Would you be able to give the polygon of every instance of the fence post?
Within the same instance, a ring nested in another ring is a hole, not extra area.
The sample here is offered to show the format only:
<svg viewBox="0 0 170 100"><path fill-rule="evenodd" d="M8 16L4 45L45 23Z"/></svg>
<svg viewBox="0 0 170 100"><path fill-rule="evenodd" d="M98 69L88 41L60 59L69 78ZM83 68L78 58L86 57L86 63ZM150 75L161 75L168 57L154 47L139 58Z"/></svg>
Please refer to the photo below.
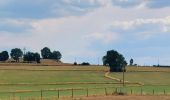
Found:
<svg viewBox="0 0 170 100"><path fill-rule="evenodd" d="M143 95L143 89L141 89L141 95Z"/></svg>
<svg viewBox="0 0 170 100"><path fill-rule="evenodd" d="M164 88L164 95L166 95L166 92Z"/></svg>
<svg viewBox="0 0 170 100"><path fill-rule="evenodd" d="M40 91L41 95L41 100L43 100L43 95L42 90Z"/></svg>
<svg viewBox="0 0 170 100"><path fill-rule="evenodd" d="M87 98L89 94L88 92L88 88L86 89L87 93Z"/></svg>
<svg viewBox="0 0 170 100"><path fill-rule="evenodd" d="M133 92L131 88L131 96Z"/></svg>
<svg viewBox="0 0 170 100"><path fill-rule="evenodd" d="M105 87L105 94L107 97L107 89Z"/></svg>
<svg viewBox="0 0 170 100"><path fill-rule="evenodd" d="M60 91L58 89L58 99L60 96L60 92L59 94Z"/></svg>
<svg viewBox="0 0 170 100"><path fill-rule="evenodd" d="M15 100L15 92L11 93L13 94L13 100Z"/></svg>
<svg viewBox="0 0 170 100"><path fill-rule="evenodd" d="M154 88L153 90L153 96L155 93Z"/></svg>
<svg viewBox="0 0 170 100"><path fill-rule="evenodd" d="M117 92L117 87L115 93L116 91L116 95L118 91Z"/></svg>
<svg viewBox="0 0 170 100"><path fill-rule="evenodd" d="M72 87L72 99L74 95L73 93L74 91Z"/></svg>

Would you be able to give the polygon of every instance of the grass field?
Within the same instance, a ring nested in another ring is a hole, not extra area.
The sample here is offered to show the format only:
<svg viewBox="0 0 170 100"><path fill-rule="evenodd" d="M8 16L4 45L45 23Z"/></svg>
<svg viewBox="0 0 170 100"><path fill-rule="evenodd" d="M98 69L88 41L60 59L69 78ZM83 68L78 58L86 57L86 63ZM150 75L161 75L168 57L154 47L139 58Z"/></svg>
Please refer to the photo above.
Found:
<svg viewBox="0 0 170 100"><path fill-rule="evenodd" d="M46 90L69 89L73 88L80 89L89 89L89 94L93 95L96 94L102 95L106 92L105 87L109 87L107 88L107 93L111 93L115 92L115 89L118 89L118 91L124 91L129 93L130 95L131 90L133 90L132 92L137 94L141 94L141 88L143 92L144 90L143 94L148 94L154 92L151 90L155 89L155 94L158 93L163 93L166 88L166 93L170 93L170 79L169 77L170 73L170 69L168 68L164 68L142 67L127 67L127 71L125 74L125 80L129 82L139 82L144 83L144 86L132 86L126 85L123 89L121 83L115 80L107 78L104 76L107 71L110 70L106 67L98 66L0 66L0 98L8 98L14 95L10 92L19 92L14 94L16 95L14 96L21 97L39 97L40 95L40 91L42 90ZM48 97L57 95L57 91L43 91L43 96ZM86 90L75 90L73 95L86 95ZM121 79L122 77L122 73L110 73L109 75L116 78ZM60 95L66 96L71 95L71 90L67 90L69 91L60 91ZM101 88L99 89L91 89L93 88ZM3 92L8 92L10 93L1 93ZM111 87L113 88L108 88Z"/></svg>
<svg viewBox="0 0 170 100"><path fill-rule="evenodd" d="M146 85L170 85L170 80L169 75L170 77L170 72L126 72L125 75L125 80L131 82L140 82L145 84ZM110 75L117 78L122 79L122 73L111 73Z"/></svg>

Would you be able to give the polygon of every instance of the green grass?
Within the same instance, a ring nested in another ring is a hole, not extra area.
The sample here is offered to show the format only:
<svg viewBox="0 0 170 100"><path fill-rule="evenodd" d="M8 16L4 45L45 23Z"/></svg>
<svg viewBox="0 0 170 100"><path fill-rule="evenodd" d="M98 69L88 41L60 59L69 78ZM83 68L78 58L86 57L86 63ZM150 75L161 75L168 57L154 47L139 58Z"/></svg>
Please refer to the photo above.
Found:
<svg viewBox="0 0 170 100"><path fill-rule="evenodd" d="M163 93L165 89L167 93L170 93L170 87L169 89L170 81L170 77L169 79L170 73L167 71L170 71L170 69L166 68L166 69L153 68L141 67L143 68L128 67L128 72L125 73L125 80L129 81L130 82L140 82L146 84L143 86L128 86L122 87L122 84L100 84L103 83L118 83L117 81L106 78L104 76L105 72L109 69L107 67L87 66L0 66L0 99L3 98L8 98L13 96L13 93L3 93L1 92L6 92L25 91L30 90L36 92L16 93L15 94L16 97L26 98L35 97L40 97L40 90L57 89L55 90L59 89L84 88L85 90L75 90L74 93L75 96L86 96L86 89L88 88L89 90L89 95L104 95L105 93L105 87L113 87L111 88L107 88L107 94L111 94L115 92L116 88L120 91L123 91L129 94L131 93L131 90L133 90L132 92L137 94L141 94L141 89L143 92L143 94L152 94L154 89L155 94L163 94ZM53 97L57 96L58 92L59 91L43 91L43 96L46 97ZM60 96L71 96L71 90L66 90L68 91L60 91ZM122 73L111 73L110 76L122 79ZM101 83L99 84L90 84L87 82L97 83ZM76 84L65 84L70 82L74 83L78 83ZM61 83L59 84L53 84L52 86L52 83ZM99 89L91 89L93 88L101 88ZM152 72L154 71L161 71L159 72ZM81 84L83 83L87 83L89 84ZM151 72L146 72L148 71L153 71ZM20 84L22 83L23 85Z"/></svg>
<svg viewBox="0 0 170 100"><path fill-rule="evenodd" d="M46 83L67 82L113 82L113 80L108 79L104 77L104 72L86 71L26 71L8 70L0 70L0 83L14 83L12 84L19 83L35 83L39 84L44 83L42 84Z"/></svg>
<svg viewBox="0 0 170 100"><path fill-rule="evenodd" d="M125 72L125 80L129 81L130 82L140 82L145 84L146 85L170 85L170 77L169 79L170 73L168 72ZM122 73L112 73L108 75L112 75L110 76L115 77L121 79L122 79Z"/></svg>

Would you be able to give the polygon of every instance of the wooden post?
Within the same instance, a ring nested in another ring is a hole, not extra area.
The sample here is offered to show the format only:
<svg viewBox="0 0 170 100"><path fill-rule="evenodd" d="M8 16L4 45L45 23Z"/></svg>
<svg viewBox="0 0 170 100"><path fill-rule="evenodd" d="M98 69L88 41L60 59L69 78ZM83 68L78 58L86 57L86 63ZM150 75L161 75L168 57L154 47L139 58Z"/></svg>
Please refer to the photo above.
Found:
<svg viewBox="0 0 170 100"><path fill-rule="evenodd" d="M153 96L155 93L154 88L153 90Z"/></svg>
<svg viewBox="0 0 170 100"><path fill-rule="evenodd" d="M141 95L143 95L143 89L141 89Z"/></svg>
<svg viewBox="0 0 170 100"><path fill-rule="evenodd" d="M58 99L60 96L60 92L59 94L60 91L58 89Z"/></svg>
<svg viewBox="0 0 170 100"><path fill-rule="evenodd" d="M133 92L131 88L131 96Z"/></svg>
<svg viewBox="0 0 170 100"><path fill-rule="evenodd" d="M125 66L123 66L123 88L125 85Z"/></svg>
<svg viewBox="0 0 170 100"><path fill-rule="evenodd" d="M15 92L13 92L13 100L15 100Z"/></svg>
<svg viewBox="0 0 170 100"><path fill-rule="evenodd" d="M117 87L115 93L116 91L116 95L118 91L117 92Z"/></svg>
<svg viewBox="0 0 170 100"><path fill-rule="evenodd" d="M42 90L40 91L41 95L41 100L43 100L43 95Z"/></svg>
<svg viewBox="0 0 170 100"><path fill-rule="evenodd" d="M105 87L105 94L107 97L107 89Z"/></svg>
<svg viewBox="0 0 170 100"><path fill-rule="evenodd" d="M74 96L74 90L72 88L72 99Z"/></svg>
<svg viewBox="0 0 170 100"><path fill-rule="evenodd" d="M89 88L86 89L87 93L87 98L89 96L88 89Z"/></svg>

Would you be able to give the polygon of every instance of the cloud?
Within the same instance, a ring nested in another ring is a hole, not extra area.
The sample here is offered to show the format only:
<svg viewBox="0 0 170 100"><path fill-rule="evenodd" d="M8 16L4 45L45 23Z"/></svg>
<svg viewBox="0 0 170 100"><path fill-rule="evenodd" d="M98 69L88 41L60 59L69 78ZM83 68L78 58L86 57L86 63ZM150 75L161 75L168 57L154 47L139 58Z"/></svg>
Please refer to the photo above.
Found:
<svg viewBox="0 0 170 100"><path fill-rule="evenodd" d="M135 7L139 6L144 3L145 3L145 0L111 0L113 5L115 6L124 7L122 8Z"/></svg>
<svg viewBox="0 0 170 100"><path fill-rule="evenodd" d="M113 23L110 29L111 31L116 32L123 34L128 34L129 37L130 35L130 34L139 37L137 38L149 39L158 35L164 35L162 34L170 35L169 33L170 31L170 16L164 18L160 18L144 19L138 19L126 21L113 21Z"/></svg>
<svg viewBox="0 0 170 100"><path fill-rule="evenodd" d="M146 6L152 8L159 8L170 7L170 1L168 0L148 0Z"/></svg>
<svg viewBox="0 0 170 100"><path fill-rule="evenodd" d="M33 28L29 23L28 21L22 21L10 19L0 19L0 23L1 21L0 26L0 32L3 33L4 32L5 33L6 32L14 34L12 33L16 34L14 35L19 34L25 32L32 29Z"/></svg>
<svg viewBox="0 0 170 100"><path fill-rule="evenodd" d="M98 7L101 5L95 0L45 0L47 1L41 0L23 0L7 0L9 1L0 2L0 5L4 5L0 7L0 12L1 16L0 17L3 18L18 18L27 19L34 18L32 19L46 18L57 17L81 15L93 10L93 9Z"/></svg>
<svg viewBox="0 0 170 100"><path fill-rule="evenodd" d="M146 4L150 3L145 0L139 0L135 1L127 0L44 0L34 0L36 1L28 0L7 0L0 0L0 36L1 34L0 40L1 44L0 49L5 48L10 48L17 47L21 48L25 47L29 50L34 51L40 51L41 48L47 46L53 50L59 50L63 55L65 61L73 62L75 57L79 57L76 59L82 59L79 61L97 61L96 59L103 56L107 50L114 49L119 51L127 57L132 56L142 58L147 57L151 57L154 55L161 55L165 52L159 52L169 46L170 28L170 15L169 13L170 9L168 6L159 8L151 8ZM150 48L148 49L137 49L140 48L146 48L148 47L157 47L155 50ZM169 49L166 50L169 52Z"/></svg>
<svg viewBox="0 0 170 100"><path fill-rule="evenodd" d="M87 35L83 38L85 38L85 40L90 41L97 41L101 43L108 44L112 43L119 40L120 38L119 34L115 33L107 32L102 33L98 32L94 33L92 33Z"/></svg>

